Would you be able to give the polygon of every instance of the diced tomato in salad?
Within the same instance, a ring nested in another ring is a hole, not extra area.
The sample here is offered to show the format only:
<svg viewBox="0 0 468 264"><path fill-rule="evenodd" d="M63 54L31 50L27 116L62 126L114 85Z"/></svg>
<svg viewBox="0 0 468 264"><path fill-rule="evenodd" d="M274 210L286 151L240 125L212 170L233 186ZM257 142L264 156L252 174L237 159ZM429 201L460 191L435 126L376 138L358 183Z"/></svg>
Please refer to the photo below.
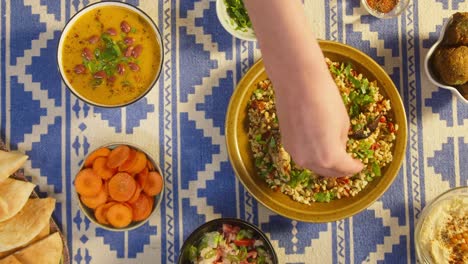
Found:
<svg viewBox="0 0 468 264"><path fill-rule="evenodd" d="M255 240L253 239L242 239L240 240L234 240L234 244L238 246L242 246L246 247L253 246L253 245L255 242Z"/></svg>

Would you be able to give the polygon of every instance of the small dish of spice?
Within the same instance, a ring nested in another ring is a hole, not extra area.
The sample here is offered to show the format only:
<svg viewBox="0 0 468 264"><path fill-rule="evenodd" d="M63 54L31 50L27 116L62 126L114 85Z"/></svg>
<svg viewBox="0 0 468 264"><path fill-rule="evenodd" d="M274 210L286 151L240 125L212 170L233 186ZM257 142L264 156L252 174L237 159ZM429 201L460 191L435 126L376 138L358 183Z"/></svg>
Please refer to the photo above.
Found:
<svg viewBox="0 0 468 264"><path fill-rule="evenodd" d="M407 7L410 1L408 0L361 0L362 3L366 10L372 15L378 18L383 18L383 19L396 17L402 13Z"/></svg>

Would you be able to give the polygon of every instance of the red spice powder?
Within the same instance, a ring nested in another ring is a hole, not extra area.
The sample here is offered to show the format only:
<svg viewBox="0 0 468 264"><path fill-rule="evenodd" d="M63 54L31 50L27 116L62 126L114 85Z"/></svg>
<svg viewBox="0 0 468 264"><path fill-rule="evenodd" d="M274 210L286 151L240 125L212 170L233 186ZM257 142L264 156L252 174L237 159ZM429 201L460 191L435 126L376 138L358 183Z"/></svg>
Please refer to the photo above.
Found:
<svg viewBox="0 0 468 264"><path fill-rule="evenodd" d="M379 12L383 13L387 13L394 9L397 4L398 4L399 0L367 0L368 5L373 9L377 10Z"/></svg>

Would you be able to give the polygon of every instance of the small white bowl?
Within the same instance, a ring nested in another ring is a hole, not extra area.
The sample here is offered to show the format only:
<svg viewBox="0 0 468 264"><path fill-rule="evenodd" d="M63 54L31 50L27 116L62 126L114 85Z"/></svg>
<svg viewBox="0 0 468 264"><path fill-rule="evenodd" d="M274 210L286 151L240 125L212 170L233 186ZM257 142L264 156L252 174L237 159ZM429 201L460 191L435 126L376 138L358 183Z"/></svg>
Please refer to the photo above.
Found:
<svg viewBox="0 0 468 264"><path fill-rule="evenodd" d="M439 38L435 44L431 47L426 55L424 63L424 66L426 74L427 75L429 80L435 85L442 88L447 89L453 92L463 103L468 104L468 99L463 96L455 87L444 84L438 81L438 79L434 73L432 72L431 65L430 61L432 56L436 50L442 42L444 38L446 30L450 24L452 20L452 17L449 17L442 27L441 29Z"/></svg>
<svg viewBox="0 0 468 264"><path fill-rule="evenodd" d="M435 233L442 228L437 225L436 220L444 219L446 213L442 208L454 200L465 200L464 204L468 198L468 186L462 186L460 187L456 187L448 190L438 196L433 200L427 203L420 215L416 225L414 234L416 257L420 264L435 264L431 255L430 249L424 247L428 244L427 239L423 237ZM432 239L430 245L434 245L437 243Z"/></svg>
<svg viewBox="0 0 468 264"><path fill-rule="evenodd" d="M236 30L236 26L235 22L231 19L227 12L227 7L225 4L225 0L217 0L216 7L216 12L219 20L221 24L224 28L227 31L232 35L237 38L248 41L255 41L257 40L254 32L253 29L248 29L248 30L244 32L239 30Z"/></svg>
<svg viewBox="0 0 468 264"><path fill-rule="evenodd" d="M370 14L374 16L375 17L382 19L388 19L396 17L403 13L403 11L405 11L409 4L410 0L399 0L395 7L389 12L387 13L383 13L376 10L370 7L366 0L361 0L361 2L364 7L368 12Z"/></svg>

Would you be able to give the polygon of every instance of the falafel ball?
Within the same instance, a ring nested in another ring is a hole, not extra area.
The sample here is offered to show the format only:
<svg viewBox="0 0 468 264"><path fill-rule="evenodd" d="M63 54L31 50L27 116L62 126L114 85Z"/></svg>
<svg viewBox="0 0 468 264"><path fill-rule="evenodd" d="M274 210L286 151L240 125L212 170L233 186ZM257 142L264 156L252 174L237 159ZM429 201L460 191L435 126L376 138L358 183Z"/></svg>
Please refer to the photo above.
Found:
<svg viewBox="0 0 468 264"><path fill-rule="evenodd" d="M452 17L452 21L448 27L445 34L444 44L451 46L468 45L468 12L457 12Z"/></svg>
<svg viewBox="0 0 468 264"><path fill-rule="evenodd" d="M434 55L433 60L433 64L434 70L439 76L442 81L448 85L460 85L465 84L468 80L468 46L458 46L460 47L452 48L442 47L437 49Z"/></svg>
<svg viewBox="0 0 468 264"><path fill-rule="evenodd" d="M461 94L461 95L467 99L468 99L468 82L464 84L456 87L457 89Z"/></svg>

